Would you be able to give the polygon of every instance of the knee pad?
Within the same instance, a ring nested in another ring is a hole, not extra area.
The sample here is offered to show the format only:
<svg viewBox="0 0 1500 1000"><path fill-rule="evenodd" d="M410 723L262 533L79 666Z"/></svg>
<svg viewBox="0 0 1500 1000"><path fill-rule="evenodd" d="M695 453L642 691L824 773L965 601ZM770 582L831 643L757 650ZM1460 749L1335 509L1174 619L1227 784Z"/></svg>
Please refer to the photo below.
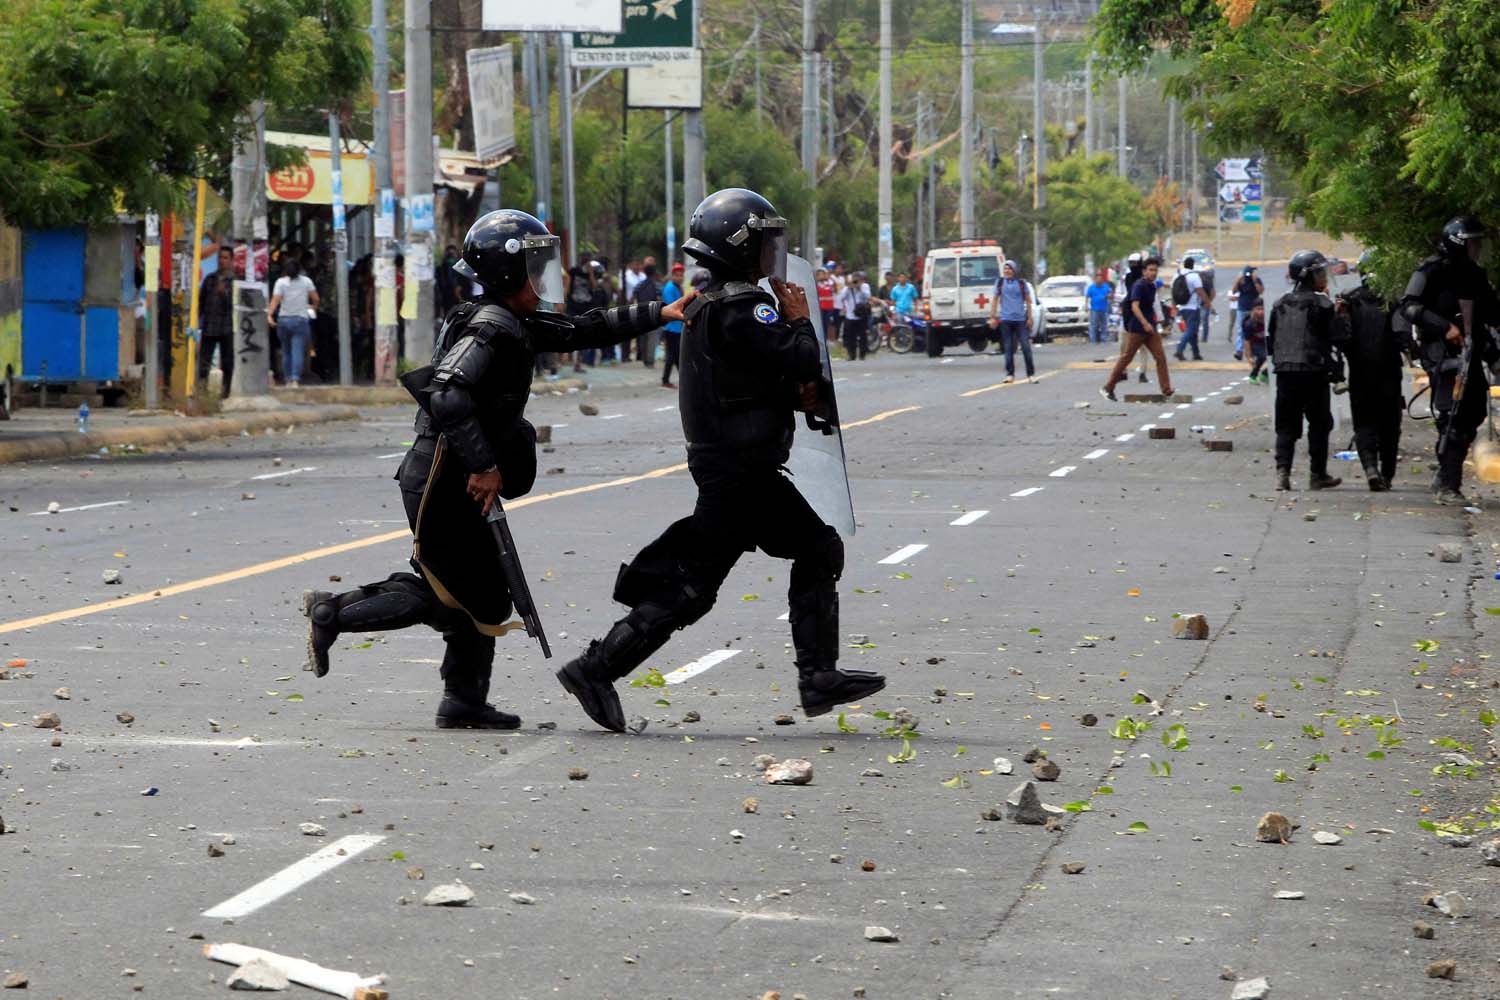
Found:
<svg viewBox="0 0 1500 1000"><path fill-rule="evenodd" d="M835 582L840 579L845 565L845 551L843 541L835 529L825 525L823 532L814 544L793 563L793 574L810 582L828 581Z"/></svg>

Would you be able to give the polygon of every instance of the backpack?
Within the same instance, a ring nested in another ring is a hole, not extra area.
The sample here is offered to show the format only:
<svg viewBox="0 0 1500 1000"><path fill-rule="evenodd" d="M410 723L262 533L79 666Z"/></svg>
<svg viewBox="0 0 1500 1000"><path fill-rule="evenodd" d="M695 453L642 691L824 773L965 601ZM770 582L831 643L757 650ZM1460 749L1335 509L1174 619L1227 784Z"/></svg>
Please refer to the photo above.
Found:
<svg viewBox="0 0 1500 1000"><path fill-rule="evenodd" d="M571 281L569 293L569 301L577 305L587 307L592 305L594 297L594 292L586 275L574 274Z"/></svg>
<svg viewBox="0 0 1500 1000"><path fill-rule="evenodd" d="M1179 272L1174 279L1171 288L1171 298L1174 305L1181 306L1189 302L1192 294L1186 281L1186 272Z"/></svg>

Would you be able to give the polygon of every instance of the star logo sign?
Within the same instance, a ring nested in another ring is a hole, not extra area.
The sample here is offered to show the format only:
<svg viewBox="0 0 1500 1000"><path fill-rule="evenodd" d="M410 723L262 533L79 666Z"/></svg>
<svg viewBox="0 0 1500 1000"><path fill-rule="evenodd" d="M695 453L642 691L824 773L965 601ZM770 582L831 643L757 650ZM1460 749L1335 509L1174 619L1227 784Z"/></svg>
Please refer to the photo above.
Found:
<svg viewBox="0 0 1500 1000"><path fill-rule="evenodd" d="M677 7L681 0L652 0L654 11L654 18L660 18L665 17L673 19L677 19Z"/></svg>

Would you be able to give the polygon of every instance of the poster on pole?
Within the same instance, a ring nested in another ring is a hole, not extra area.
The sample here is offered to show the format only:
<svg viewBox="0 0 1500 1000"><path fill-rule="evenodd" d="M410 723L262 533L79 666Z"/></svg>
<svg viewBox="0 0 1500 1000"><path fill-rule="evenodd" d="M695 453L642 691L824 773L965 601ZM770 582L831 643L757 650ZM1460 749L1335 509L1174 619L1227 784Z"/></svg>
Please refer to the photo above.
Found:
<svg viewBox="0 0 1500 1000"><path fill-rule="evenodd" d="M622 15L622 30L616 33L582 31L575 34L571 55L572 65L578 67L615 68L629 66L643 66L696 59L695 5L699 0L651 0L647 2L616 0Z"/></svg>
<svg viewBox="0 0 1500 1000"><path fill-rule="evenodd" d="M483 162L495 160L515 146L513 60L511 44L496 47L470 50L466 53L471 106L474 122L476 157Z"/></svg>
<svg viewBox="0 0 1500 1000"><path fill-rule="evenodd" d="M1215 168L1215 172L1221 181L1244 182L1261 179L1262 175L1261 161L1258 156L1248 158L1227 158L1219 161Z"/></svg>
<svg viewBox="0 0 1500 1000"><path fill-rule="evenodd" d="M625 5L619 0L549 0L545 3L530 4L517 0L482 0L482 27L488 31L554 32L560 31L618 33L623 30L622 22Z"/></svg>
<svg viewBox="0 0 1500 1000"><path fill-rule="evenodd" d="M701 50L691 50L691 59L627 68L627 105L632 108L696 110L702 109L702 69Z"/></svg>

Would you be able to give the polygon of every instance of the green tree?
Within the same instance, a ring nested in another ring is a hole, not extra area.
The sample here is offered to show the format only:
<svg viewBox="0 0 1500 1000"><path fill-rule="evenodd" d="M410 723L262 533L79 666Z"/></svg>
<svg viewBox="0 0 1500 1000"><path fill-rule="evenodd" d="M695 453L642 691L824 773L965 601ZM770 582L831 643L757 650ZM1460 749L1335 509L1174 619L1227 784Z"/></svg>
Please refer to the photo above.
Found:
<svg viewBox="0 0 1500 1000"><path fill-rule="evenodd" d="M202 174L224 179L238 111L262 96L276 108L323 108L354 93L366 81L367 44L355 19L354 0L9 0L0 7L0 215L16 226L43 228L108 220L120 209L133 212L179 204L185 180Z"/></svg>
<svg viewBox="0 0 1500 1000"><path fill-rule="evenodd" d="M1048 166L1047 201L1045 220L1048 236L1048 263L1050 273L1079 273L1088 254L1103 260L1121 257L1140 246L1152 235L1152 224L1140 193L1126 180L1115 175L1114 165L1107 154L1086 158L1079 153Z"/></svg>
<svg viewBox="0 0 1500 1000"><path fill-rule="evenodd" d="M1335 234L1349 233L1380 249L1380 269L1394 281L1429 250L1443 220L1464 211L1500 221L1500 105L1500 24L1492 0L1104 0L1096 25L1099 50L1114 68L1135 69L1163 48L1182 58L1168 88L1187 101L1186 114L1202 123L1212 122L1209 147L1220 154L1260 149L1293 181L1297 194L1292 206L1317 227Z"/></svg>

